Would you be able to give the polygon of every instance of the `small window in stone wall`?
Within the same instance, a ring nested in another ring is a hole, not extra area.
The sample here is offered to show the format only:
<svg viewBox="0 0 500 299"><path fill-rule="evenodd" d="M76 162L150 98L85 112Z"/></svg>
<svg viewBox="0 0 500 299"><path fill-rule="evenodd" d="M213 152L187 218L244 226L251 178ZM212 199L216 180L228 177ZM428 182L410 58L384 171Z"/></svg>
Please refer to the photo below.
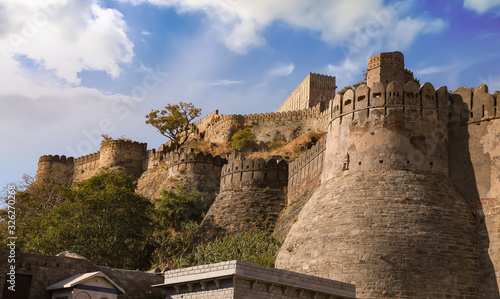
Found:
<svg viewBox="0 0 500 299"><path fill-rule="evenodd" d="M349 165L350 159L348 152L344 158L342 165L342 171L345 171L349 169Z"/></svg>

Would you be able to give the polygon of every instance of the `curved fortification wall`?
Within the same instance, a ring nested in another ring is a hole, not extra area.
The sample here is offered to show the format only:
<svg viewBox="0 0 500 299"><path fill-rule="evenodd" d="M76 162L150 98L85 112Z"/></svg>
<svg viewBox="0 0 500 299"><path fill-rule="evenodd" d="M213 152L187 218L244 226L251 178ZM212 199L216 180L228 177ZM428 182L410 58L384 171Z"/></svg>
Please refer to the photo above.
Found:
<svg viewBox="0 0 500 299"><path fill-rule="evenodd" d="M428 82L419 87L415 82L409 82L403 86L399 81L391 81L386 88L380 83L375 83L372 88L362 85L354 91L348 90L343 96L337 95L332 103L331 120L328 126L326 157L322 181L326 181L334 177L361 171L400 169L415 171L427 171L440 174L447 175L448 171L448 150L447 106L449 95L444 86L437 90Z"/></svg>
<svg viewBox="0 0 500 299"><path fill-rule="evenodd" d="M361 298L397 297L402 298L478 296L478 268L475 219L465 201L455 189L448 178L448 128L447 111L449 95L444 87L435 90L431 84L426 83L419 87L414 81L403 85L396 80L387 84L376 83L370 88L364 85L333 100L328 130L321 185L308 200L291 229L277 258L277 267L325 277L356 284L357 296Z"/></svg>
<svg viewBox="0 0 500 299"><path fill-rule="evenodd" d="M60 156L44 155L39 158L38 166L36 176L36 182L52 183L57 184L64 186L70 186L72 182L73 176L74 160L72 157Z"/></svg>
<svg viewBox="0 0 500 299"><path fill-rule="evenodd" d="M320 186L302 210L297 221L292 227L277 257L275 267L355 284L358 298L477 298L478 281L477 274L477 248L474 217L461 197L443 175L431 173L418 173L402 170L360 172L336 178Z"/></svg>
<svg viewBox="0 0 500 299"><path fill-rule="evenodd" d="M282 139L289 142L301 135L310 132L323 131L328 123L329 111L325 102L320 102L315 106L307 109L294 111L265 113L245 115L214 115L210 122L205 122L204 138L213 142L225 142L229 141L234 133L243 128L249 128L255 135L257 140L266 142L275 139Z"/></svg>
<svg viewBox="0 0 500 299"><path fill-rule="evenodd" d="M481 271L480 276L481 283L480 292L483 298L500 298L499 292L500 278L500 179L498 175L500 171L500 151L498 135L500 131L500 121L498 117L498 95L494 96L488 93L487 85L481 85L473 91L465 87L458 88L451 96L451 106L449 111L450 123L449 133L450 137L450 153L449 176L455 186L474 212L477 218L479 237L480 267Z"/></svg>
<svg viewBox="0 0 500 299"><path fill-rule="evenodd" d="M236 152L230 156L228 163L222 167L220 192L204 219L198 231L195 243L201 243L209 241L228 233L247 232L257 229L273 232L278 217L285 205L285 190L287 182L288 166L286 161L267 160L261 159L244 159L244 155Z"/></svg>
<svg viewBox="0 0 500 299"><path fill-rule="evenodd" d="M113 141L104 142L101 146L100 150L99 165L100 168L106 168L110 170L117 170L122 171L127 174L139 177L145 169L143 169L143 162L146 155L147 145L148 144L124 140L111 140Z"/></svg>
<svg viewBox="0 0 500 299"><path fill-rule="evenodd" d="M186 186L188 190L192 190L206 193L213 202L219 190L221 168L228 161L217 155L215 157L210 154L199 153L195 154L193 149L183 150L161 154L161 147L159 151L148 151L148 161L160 161L151 167L139 178L137 192L149 198L154 198L159 196L162 190L170 190L182 186Z"/></svg>

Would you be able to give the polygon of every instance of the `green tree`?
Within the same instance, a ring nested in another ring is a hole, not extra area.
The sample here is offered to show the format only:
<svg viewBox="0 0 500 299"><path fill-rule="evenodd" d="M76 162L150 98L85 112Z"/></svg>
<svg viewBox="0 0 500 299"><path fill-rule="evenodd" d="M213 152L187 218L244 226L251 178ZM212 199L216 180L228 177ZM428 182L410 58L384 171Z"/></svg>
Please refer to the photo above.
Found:
<svg viewBox="0 0 500 299"><path fill-rule="evenodd" d="M233 260L239 260L249 262L266 266L273 267L279 250L282 244L267 232L258 230L250 233L242 233L227 235L222 238L217 239L204 245L199 245L190 256L185 259L183 266L190 266L207 264Z"/></svg>
<svg viewBox="0 0 500 299"><path fill-rule="evenodd" d="M195 126L190 122L201 115L201 109L197 108L191 103L180 102L179 104L167 104L163 110L152 110L146 117L146 124L149 124L156 128L162 135L170 139L172 143L181 146L186 142L190 135L195 130Z"/></svg>
<svg viewBox="0 0 500 299"><path fill-rule="evenodd" d="M255 135L247 128L245 128L235 133L232 137L232 141L231 145L233 150L245 151L254 149L257 147Z"/></svg>
<svg viewBox="0 0 500 299"><path fill-rule="evenodd" d="M209 207L208 198L206 194L194 191L187 192L185 187L181 187L174 191L169 191L163 190L159 198L154 199L155 208L154 217L155 230L153 235L154 245L155 249L152 256L152 261L155 266L174 268L178 268L182 254L193 240L198 227Z"/></svg>
<svg viewBox="0 0 500 299"><path fill-rule="evenodd" d="M66 190L64 197L65 201L52 209L46 214L32 220L23 237L26 242L21 250L29 252L52 255L67 250L75 252L87 258L96 264L127 269L145 269L149 267L148 261L151 250L147 250L147 244L148 238L151 234L151 215L153 206L148 199L135 193L137 183L134 177L113 172L108 173L101 173Z"/></svg>

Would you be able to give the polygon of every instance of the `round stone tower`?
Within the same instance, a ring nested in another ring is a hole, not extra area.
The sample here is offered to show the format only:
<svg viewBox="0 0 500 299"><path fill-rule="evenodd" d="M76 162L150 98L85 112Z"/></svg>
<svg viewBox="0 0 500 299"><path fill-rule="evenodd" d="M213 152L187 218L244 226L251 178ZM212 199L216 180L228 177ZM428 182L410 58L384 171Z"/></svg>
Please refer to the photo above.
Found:
<svg viewBox="0 0 500 299"><path fill-rule="evenodd" d="M195 243L206 242L229 233L236 233L252 231L258 229L273 232L280 213L286 202L286 198L284 190L286 188L288 172L288 164L285 160L278 161L274 159L245 159L242 153L233 152L228 159L228 163L222 167L219 193L200 226Z"/></svg>
<svg viewBox="0 0 500 299"><path fill-rule="evenodd" d="M127 174L138 177L144 172L143 166L146 156L147 144L125 140L112 140L103 143L100 149L99 164L99 168L103 169L107 169L112 171L117 170Z"/></svg>
<svg viewBox="0 0 500 299"><path fill-rule="evenodd" d="M64 186L68 187L71 185L73 177L74 160L73 157L60 156L44 155L39 158L39 161L36 176L36 182L41 183L50 184L50 183Z"/></svg>
<svg viewBox="0 0 500 299"><path fill-rule="evenodd" d="M401 298L452 298L477 296L478 279L477 241L475 219L465 201L448 180L448 130L446 113L449 95L445 87L435 90L431 84L425 83L420 87L413 81L404 85L399 81L373 83L371 87L364 85L335 98L332 103L322 177L322 184L309 199L289 233L277 258L276 267L356 284L358 298L396 297Z"/></svg>

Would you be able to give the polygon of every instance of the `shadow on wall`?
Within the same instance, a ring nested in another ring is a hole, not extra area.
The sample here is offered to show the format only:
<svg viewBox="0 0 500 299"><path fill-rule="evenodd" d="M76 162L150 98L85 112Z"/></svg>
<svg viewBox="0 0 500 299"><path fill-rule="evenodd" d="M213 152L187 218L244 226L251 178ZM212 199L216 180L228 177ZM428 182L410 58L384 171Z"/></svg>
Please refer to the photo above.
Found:
<svg viewBox="0 0 500 299"><path fill-rule="evenodd" d="M488 250L490 247L490 233L487 226L485 215L485 208L482 203L478 188L478 175L474 169L473 160L471 156L471 137L468 123L470 114L467 101L457 90L452 96L452 100L450 108L450 121L449 138L450 142L449 153L449 176L455 187L466 201L471 209L476 219L478 233L479 271L479 290L480 298L499 299L500 297L499 289L493 262ZM464 95L470 94L470 90Z"/></svg>

